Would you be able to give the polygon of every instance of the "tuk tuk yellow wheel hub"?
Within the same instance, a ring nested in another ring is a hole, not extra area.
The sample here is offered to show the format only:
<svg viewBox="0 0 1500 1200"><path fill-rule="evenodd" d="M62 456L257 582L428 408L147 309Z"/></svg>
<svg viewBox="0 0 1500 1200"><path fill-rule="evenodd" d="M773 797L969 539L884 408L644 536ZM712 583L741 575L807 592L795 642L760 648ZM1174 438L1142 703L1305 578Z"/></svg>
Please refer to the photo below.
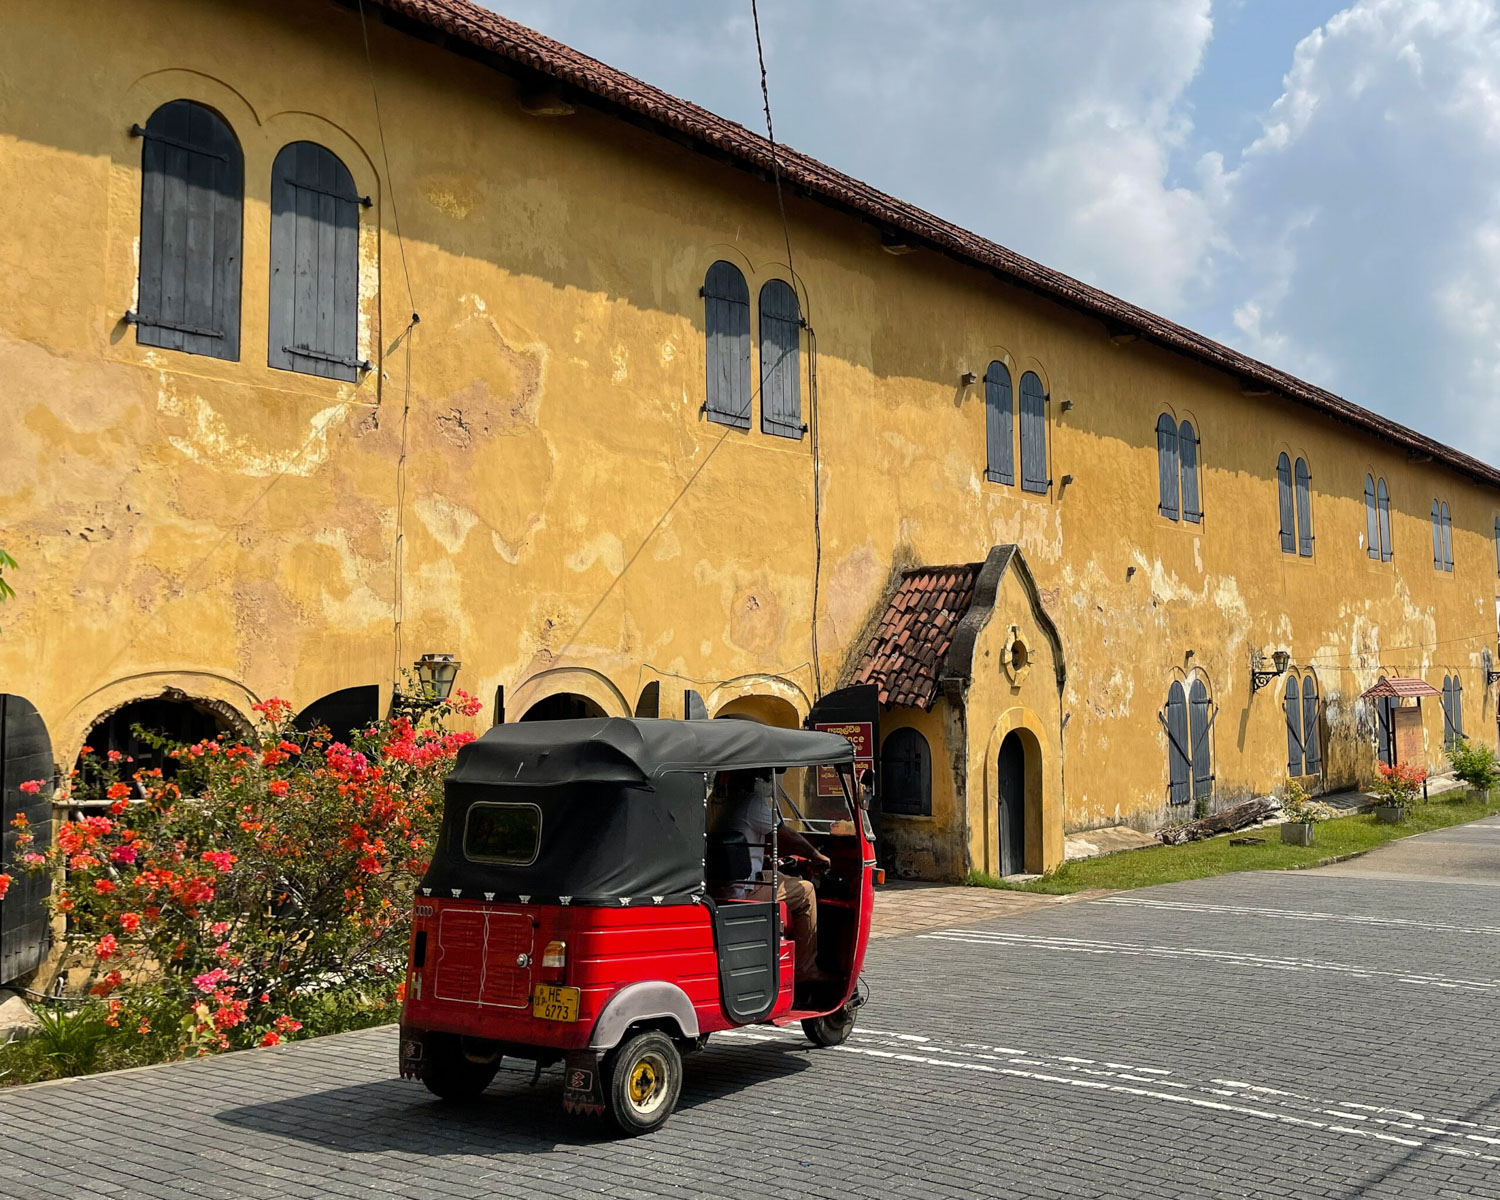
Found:
<svg viewBox="0 0 1500 1200"><path fill-rule="evenodd" d="M632 1107L643 1114L652 1112L662 1104L667 1092L667 1064L658 1054L647 1053L631 1066L627 1080L627 1094Z"/></svg>

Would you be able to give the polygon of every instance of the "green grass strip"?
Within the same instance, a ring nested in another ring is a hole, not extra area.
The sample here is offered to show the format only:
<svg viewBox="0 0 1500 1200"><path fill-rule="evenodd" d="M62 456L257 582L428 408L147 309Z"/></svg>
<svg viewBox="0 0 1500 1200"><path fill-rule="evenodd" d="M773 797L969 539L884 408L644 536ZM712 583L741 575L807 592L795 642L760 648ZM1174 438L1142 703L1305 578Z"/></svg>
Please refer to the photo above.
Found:
<svg viewBox="0 0 1500 1200"><path fill-rule="evenodd" d="M1279 827L1267 827L1176 846L1163 845L1068 862L1039 879L1024 883L1010 883L974 870L967 881L970 885L1048 894L1066 894L1089 889L1132 889L1241 871L1306 868L1362 853L1390 841L1495 815L1496 809L1475 802L1465 794L1456 799L1439 798L1416 806L1403 824L1378 824L1372 812L1320 822L1311 847L1282 844ZM1265 837L1263 845L1229 845L1231 837Z"/></svg>

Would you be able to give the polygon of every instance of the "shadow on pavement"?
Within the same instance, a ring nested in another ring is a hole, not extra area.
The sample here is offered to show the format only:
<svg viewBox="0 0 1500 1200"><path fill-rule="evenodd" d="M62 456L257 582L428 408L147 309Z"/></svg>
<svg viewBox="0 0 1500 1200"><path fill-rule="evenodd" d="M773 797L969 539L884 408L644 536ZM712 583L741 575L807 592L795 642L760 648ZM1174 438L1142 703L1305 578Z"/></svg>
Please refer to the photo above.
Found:
<svg viewBox="0 0 1500 1200"><path fill-rule="evenodd" d="M610 1139L614 1127L603 1120L572 1116L562 1111L560 1067L545 1070L533 1089L529 1067L507 1065L484 1095L467 1104L450 1104L432 1097L419 1082L396 1077L226 1110L215 1115L216 1121L245 1130L291 1138L349 1154L392 1152L433 1156L548 1153L560 1147L586 1145ZM806 1069L809 1044L785 1043L708 1049L687 1058L678 1113L726 1098L765 1081L787 1077Z"/></svg>

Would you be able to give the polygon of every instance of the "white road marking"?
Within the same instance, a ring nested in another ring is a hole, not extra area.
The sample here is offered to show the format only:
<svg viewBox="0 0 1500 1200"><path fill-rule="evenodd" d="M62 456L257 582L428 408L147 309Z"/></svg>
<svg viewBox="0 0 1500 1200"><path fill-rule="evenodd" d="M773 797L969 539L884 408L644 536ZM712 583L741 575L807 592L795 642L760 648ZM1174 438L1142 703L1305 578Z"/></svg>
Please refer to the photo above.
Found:
<svg viewBox="0 0 1500 1200"><path fill-rule="evenodd" d="M1458 979L1434 975L1416 975L1330 961L1305 959L1198 948L1005 933L967 929L951 929L916 935L923 940L938 940L976 945L1021 946L1057 952L1186 959L1221 965L1290 972L1309 971L1341 974L1357 979L1387 978L1401 984L1490 993L1500 990L1500 979Z"/></svg>
<svg viewBox="0 0 1500 1200"><path fill-rule="evenodd" d="M1500 936L1500 926L1470 926L1439 922L1426 922L1401 918L1356 914L1343 914L1315 911L1297 910L1139 898L1127 896L1102 897L1090 903L1135 906L1179 911L1267 917L1298 921L1344 923L1374 926L1430 930L1488 936Z"/></svg>
<svg viewBox="0 0 1500 1200"><path fill-rule="evenodd" d="M1500 1164L1500 1155L1453 1142L1500 1147L1499 1127L1360 1102L1320 1100L1302 1094L1243 1081L1213 1078L1196 1084L1160 1078L1174 1073L1163 1068L1085 1065L1100 1061L1072 1055L1037 1055L1004 1059L994 1052L1006 1049L967 1042L947 1047L930 1037L857 1029L850 1042L832 1049L855 1055L943 1069L985 1073L1193 1107L1243 1117L1425 1150L1452 1158ZM716 1036L759 1042L782 1040L804 1041L801 1034L791 1029L761 1026L727 1031ZM917 1040L925 1053L905 1052ZM1231 1102L1249 1093L1252 1103ZM1153 1072L1152 1079L1128 1071ZM1463 1129L1484 1130L1466 1134ZM1336 1123L1358 1121L1360 1125Z"/></svg>

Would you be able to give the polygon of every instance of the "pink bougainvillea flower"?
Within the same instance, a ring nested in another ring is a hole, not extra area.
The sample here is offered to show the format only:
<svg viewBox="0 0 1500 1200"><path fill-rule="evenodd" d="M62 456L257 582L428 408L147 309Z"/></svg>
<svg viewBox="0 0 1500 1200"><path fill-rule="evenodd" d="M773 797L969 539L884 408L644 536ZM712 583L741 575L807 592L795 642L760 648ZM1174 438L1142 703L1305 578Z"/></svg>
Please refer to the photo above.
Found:
<svg viewBox="0 0 1500 1200"><path fill-rule="evenodd" d="M45 781L39 779L26 781L19 784L19 790L23 793L31 795L39 794L41 790L45 785Z"/></svg>
<svg viewBox="0 0 1500 1200"><path fill-rule="evenodd" d="M236 860L236 856L231 851L204 851L201 856L202 861L210 864L222 873L228 873Z"/></svg>
<svg viewBox="0 0 1500 1200"><path fill-rule="evenodd" d="M222 968L215 968L209 971L194 977L192 981L194 987L201 993L206 995L213 992L222 981L227 978L227 972Z"/></svg>
<svg viewBox="0 0 1500 1200"><path fill-rule="evenodd" d="M221 937L228 931L229 927L228 923L223 921L213 923L210 927L210 933L217 937Z"/></svg>
<svg viewBox="0 0 1500 1200"><path fill-rule="evenodd" d="M110 854L111 861L118 864L131 865L137 861L137 850L133 845L123 844L112 848Z"/></svg>
<svg viewBox="0 0 1500 1200"><path fill-rule="evenodd" d="M102 961L113 957L118 948L116 938L111 934L106 934L98 940L94 950L95 957Z"/></svg>

